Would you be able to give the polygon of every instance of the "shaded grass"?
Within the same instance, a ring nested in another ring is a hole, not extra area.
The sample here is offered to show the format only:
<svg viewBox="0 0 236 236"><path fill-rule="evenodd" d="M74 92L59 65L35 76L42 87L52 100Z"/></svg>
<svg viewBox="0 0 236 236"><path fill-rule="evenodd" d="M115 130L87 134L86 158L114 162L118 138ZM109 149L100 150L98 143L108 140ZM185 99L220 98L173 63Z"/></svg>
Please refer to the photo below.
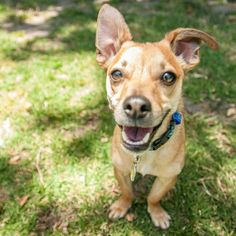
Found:
<svg viewBox="0 0 236 236"><path fill-rule="evenodd" d="M65 8L55 17L47 21L50 31L47 37L35 39L25 43L16 41L23 32L14 31L14 27L9 30L1 29L0 42L0 96L1 100L0 121L10 118L14 134L0 151L0 191L6 195L0 194L0 235L29 235L30 233L52 235L62 235L67 233L73 235L233 235L236 226L234 218L236 213L235 176L235 155L236 141L235 124L226 125L216 117L211 117L207 114L186 117L187 136L186 165L175 188L163 202L163 206L168 210L173 220L170 228L166 233L155 228L148 215L145 204L135 203L131 210L138 218L131 223L124 219L116 222L108 221L106 211L111 202L118 197L110 159L110 143L114 122L106 102L104 74L96 64L94 43L96 15L99 5L82 1L75 1L78 5ZM195 27L212 33L220 42L221 50L213 53L204 46L201 55L202 63L194 72L190 73L186 81L184 94L196 102L208 99L235 103L236 89L233 80L235 72L235 61L230 59L235 50L235 22L229 23L227 15L217 15L201 1L184 1L178 4L173 1L160 1L152 3L145 3L114 1L125 15L137 41L159 41L167 31L177 27ZM18 9L38 8L44 10L55 2L49 1L30 1L24 0L16 4L12 1L0 4L0 19L5 22L12 18ZM218 132L227 136L232 152L227 152L217 137ZM29 198L24 206L20 206L19 200L28 194ZM11 160L19 154L19 160L12 164ZM15 25L20 25L22 21L13 20ZM40 169L43 179L39 175Z"/></svg>

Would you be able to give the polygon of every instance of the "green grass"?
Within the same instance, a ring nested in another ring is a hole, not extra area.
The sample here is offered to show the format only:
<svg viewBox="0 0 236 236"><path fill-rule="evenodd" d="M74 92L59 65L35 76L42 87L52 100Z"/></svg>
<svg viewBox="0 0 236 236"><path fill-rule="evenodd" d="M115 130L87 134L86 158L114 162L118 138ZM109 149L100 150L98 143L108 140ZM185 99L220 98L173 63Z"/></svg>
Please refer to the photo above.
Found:
<svg viewBox="0 0 236 236"><path fill-rule="evenodd" d="M34 14L35 9L43 10L59 1L34 1L24 0L17 3L8 0L0 4L0 99L1 103L0 116L0 124L8 118L14 134L6 140L5 146L0 148L0 235L65 235L146 235L235 235L236 195L236 160L235 156L236 140L236 125L232 122L227 124L216 116L206 114L186 115L187 142L186 147L186 165L178 180L176 187L162 202L172 217L171 227L166 231L157 230L153 225L147 212L146 204L135 203L131 210L138 218L131 222L124 219L114 222L108 221L106 212L109 206L118 196L110 158L110 142L114 125L113 119L107 105L104 80L105 76L96 63L94 42L96 27L96 16L100 5L96 5L91 1L83 1L75 0L76 5L68 6L46 22L50 30L49 35L24 42L18 40L26 34L24 30L17 31L13 30ZM229 21L229 15L215 13L202 1L165 1L150 4L133 2L112 1L124 14L136 41L159 41L166 32L177 27L195 27L213 34L218 40L221 47L218 52L213 52L203 45L201 53L201 64L189 74L184 86L184 95L194 102L208 100L235 103L236 99L235 75L236 69L235 56L236 52L235 41L236 36L235 21ZM10 22L14 23L8 30L3 27L3 23ZM19 203L25 195L29 197L22 207Z"/></svg>

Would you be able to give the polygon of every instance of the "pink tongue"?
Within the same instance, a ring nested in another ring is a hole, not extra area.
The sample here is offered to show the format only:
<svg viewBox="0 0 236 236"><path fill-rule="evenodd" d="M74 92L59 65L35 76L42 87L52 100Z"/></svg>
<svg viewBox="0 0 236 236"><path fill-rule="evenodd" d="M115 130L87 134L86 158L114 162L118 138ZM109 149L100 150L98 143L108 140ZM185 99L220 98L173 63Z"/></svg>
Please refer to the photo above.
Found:
<svg viewBox="0 0 236 236"><path fill-rule="evenodd" d="M153 130L152 128L148 128L134 127L124 127L124 131L129 139L134 142L137 142L143 140L143 139L147 133L151 132Z"/></svg>

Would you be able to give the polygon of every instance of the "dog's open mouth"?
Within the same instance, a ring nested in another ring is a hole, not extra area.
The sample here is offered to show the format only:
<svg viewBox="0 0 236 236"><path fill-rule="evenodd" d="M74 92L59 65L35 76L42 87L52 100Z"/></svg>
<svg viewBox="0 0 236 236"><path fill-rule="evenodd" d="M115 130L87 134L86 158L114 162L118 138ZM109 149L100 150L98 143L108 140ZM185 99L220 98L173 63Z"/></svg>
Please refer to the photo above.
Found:
<svg viewBox="0 0 236 236"><path fill-rule="evenodd" d="M123 145L128 149L134 151L141 151L147 149L147 148L149 145L151 139L152 139L154 132L156 129L156 127L154 128L133 127L131 127L123 126L122 129L122 133Z"/></svg>
<svg viewBox="0 0 236 236"><path fill-rule="evenodd" d="M151 141L159 128L162 124L164 120L167 116L170 111L170 109L169 108L164 114L160 122L157 126L153 127L148 127L128 126L124 126L118 125L121 129L121 133L123 144L124 147L132 151L137 152L147 150Z"/></svg>

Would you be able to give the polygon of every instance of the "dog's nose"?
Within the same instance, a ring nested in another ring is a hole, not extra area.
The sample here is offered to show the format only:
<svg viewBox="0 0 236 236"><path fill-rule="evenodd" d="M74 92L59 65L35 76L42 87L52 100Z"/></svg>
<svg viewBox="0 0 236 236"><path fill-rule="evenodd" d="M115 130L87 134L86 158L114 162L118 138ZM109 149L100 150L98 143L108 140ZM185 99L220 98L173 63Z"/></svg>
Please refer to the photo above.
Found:
<svg viewBox="0 0 236 236"><path fill-rule="evenodd" d="M150 101L146 98L142 96L132 96L125 99L125 100L123 104L123 108L127 116L133 119L138 119L146 117L151 111L151 105Z"/></svg>

